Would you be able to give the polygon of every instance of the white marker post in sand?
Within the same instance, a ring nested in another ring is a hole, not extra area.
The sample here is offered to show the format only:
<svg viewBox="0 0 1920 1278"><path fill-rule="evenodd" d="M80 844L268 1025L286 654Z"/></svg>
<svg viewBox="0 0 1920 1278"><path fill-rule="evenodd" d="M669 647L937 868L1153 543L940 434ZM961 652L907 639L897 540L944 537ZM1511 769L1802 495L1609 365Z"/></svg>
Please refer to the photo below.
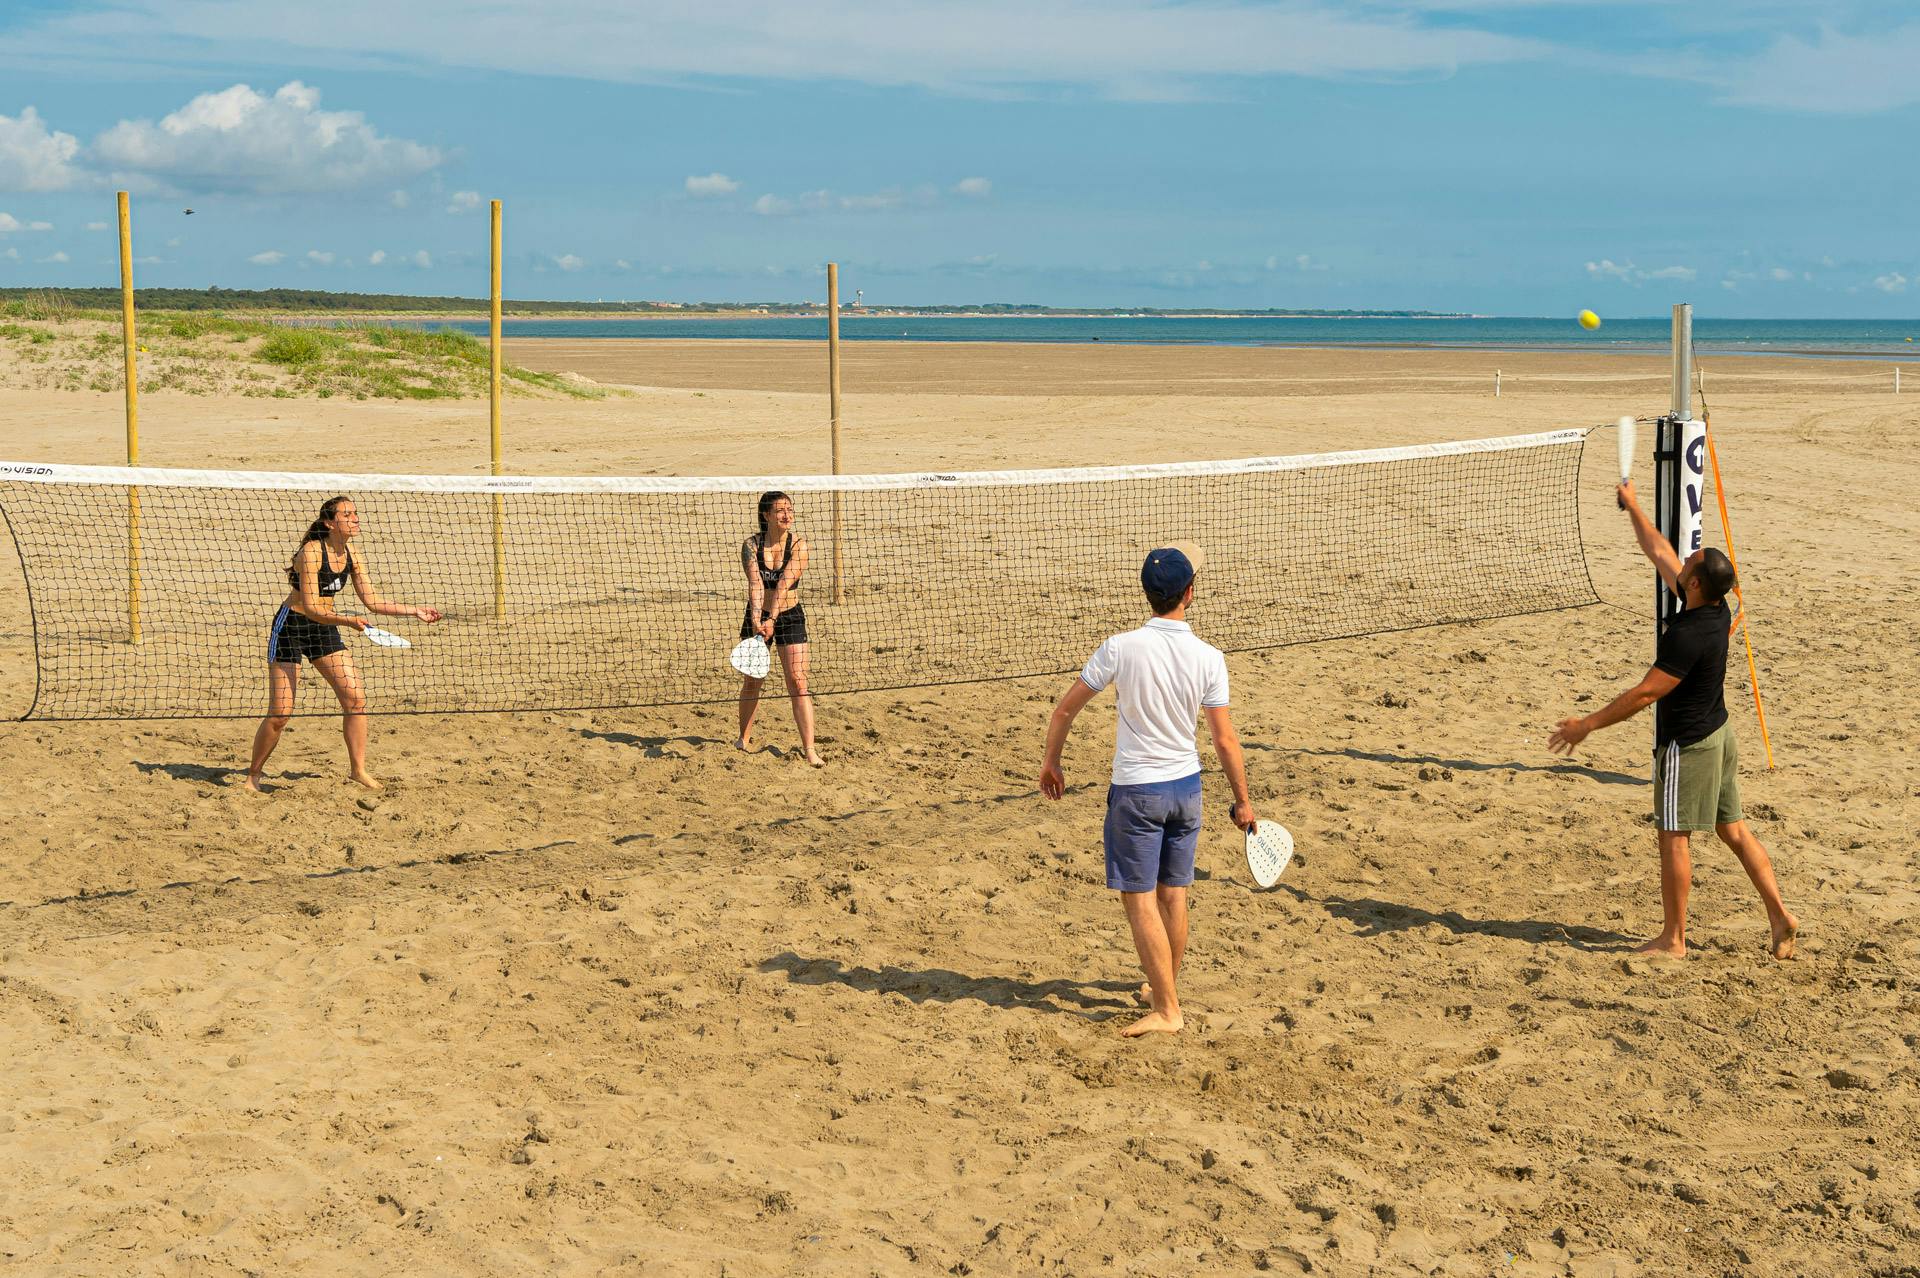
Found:
<svg viewBox="0 0 1920 1278"><path fill-rule="evenodd" d="M1706 424L1692 414L1692 312L1690 304L1675 304L1672 313L1672 392L1669 414L1656 420L1655 525L1683 561L1702 545ZM1656 576L1656 638L1684 603Z"/></svg>

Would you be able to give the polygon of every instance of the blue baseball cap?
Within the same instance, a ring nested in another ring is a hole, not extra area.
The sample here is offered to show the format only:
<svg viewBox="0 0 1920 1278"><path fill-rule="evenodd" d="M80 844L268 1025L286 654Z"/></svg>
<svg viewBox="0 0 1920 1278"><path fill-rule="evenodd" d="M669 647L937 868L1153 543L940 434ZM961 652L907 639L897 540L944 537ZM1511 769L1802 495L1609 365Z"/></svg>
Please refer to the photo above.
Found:
<svg viewBox="0 0 1920 1278"><path fill-rule="evenodd" d="M1175 543L1149 552L1141 569L1141 584L1147 594L1160 598L1172 598L1184 593L1205 561L1199 547L1190 543Z"/></svg>

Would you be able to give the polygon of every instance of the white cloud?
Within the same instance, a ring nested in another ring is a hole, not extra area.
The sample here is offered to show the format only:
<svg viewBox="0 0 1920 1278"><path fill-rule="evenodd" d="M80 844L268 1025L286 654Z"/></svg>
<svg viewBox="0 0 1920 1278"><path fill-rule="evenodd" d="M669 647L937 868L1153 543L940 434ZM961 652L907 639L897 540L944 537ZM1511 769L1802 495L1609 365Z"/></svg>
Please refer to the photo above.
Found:
<svg viewBox="0 0 1920 1278"><path fill-rule="evenodd" d="M358 111L321 111L318 91L293 80L267 98L243 83L199 96L159 121L124 120L99 136L91 146L90 157L115 180L162 190L227 191L276 195L351 190L412 177L438 166L444 158L436 148L380 135Z"/></svg>
<svg viewBox="0 0 1920 1278"><path fill-rule="evenodd" d="M779 216L793 212L793 206L790 201L768 194L763 194L753 204L754 211L763 216Z"/></svg>
<svg viewBox="0 0 1920 1278"><path fill-rule="evenodd" d="M964 177L952 187L954 194L969 198L984 198L990 196L992 189L992 183L987 177Z"/></svg>
<svg viewBox="0 0 1920 1278"><path fill-rule="evenodd" d="M1584 267L1589 276L1596 280L1611 280L1636 285L1651 280L1688 282L1698 277L1695 268L1677 265L1654 269L1639 268L1631 262L1617 263L1609 259L1587 262Z"/></svg>
<svg viewBox="0 0 1920 1278"><path fill-rule="evenodd" d="M554 265L564 272L574 272L583 268L586 264L584 259L572 254L564 254L553 259Z"/></svg>
<svg viewBox="0 0 1920 1278"><path fill-rule="evenodd" d="M1327 264L1315 261L1307 254L1296 255L1295 261L1296 269L1303 271L1326 271L1330 269Z"/></svg>
<svg viewBox="0 0 1920 1278"><path fill-rule="evenodd" d="M882 211L900 208L907 198L898 190L861 195L852 195L840 197L839 202L840 207L851 211Z"/></svg>
<svg viewBox="0 0 1920 1278"><path fill-rule="evenodd" d="M285 253L277 250L268 250L256 253L248 257L247 261L253 265L270 266L277 265L285 259Z"/></svg>
<svg viewBox="0 0 1920 1278"><path fill-rule="evenodd" d="M416 267L422 269L429 269L432 265L432 258L426 250L418 250L407 260Z"/></svg>
<svg viewBox="0 0 1920 1278"><path fill-rule="evenodd" d="M1818 24L1818 36L1810 41L1797 35L1781 36L1760 55L1718 64L1700 77L1722 89L1725 101L1737 104L1833 113L1867 113L1891 110L1920 103L1920 23L1912 22L1902 26L1855 35L1845 34L1826 24Z"/></svg>
<svg viewBox="0 0 1920 1278"><path fill-rule="evenodd" d="M1780 267L1773 267L1768 272L1769 278L1775 281L1788 281L1794 279L1794 272L1788 269Z"/></svg>
<svg viewBox="0 0 1920 1278"><path fill-rule="evenodd" d="M69 255L64 251L57 251L52 254L39 260L43 263L56 264L63 264L70 261Z"/></svg>
<svg viewBox="0 0 1920 1278"><path fill-rule="evenodd" d="M9 213L0 212L0 235L21 232L45 232L53 229L52 224L44 221L22 222Z"/></svg>
<svg viewBox="0 0 1920 1278"><path fill-rule="evenodd" d="M335 253L316 250L310 250L305 254L305 258L309 263L322 266L332 265L335 260Z"/></svg>
<svg viewBox="0 0 1920 1278"><path fill-rule="evenodd" d="M1910 282L1906 276L1896 271L1876 277L1872 282L1873 287L1884 293L1893 294L1904 292Z"/></svg>
<svg viewBox="0 0 1920 1278"><path fill-rule="evenodd" d="M0 257L7 260L16 261L20 260L20 255L17 248L9 247L4 252L0 252Z"/></svg>
<svg viewBox="0 0 1920 1278"><path fill-rule="evenodd" d="M369 264L377 266L385 262L387 255L384 250L376 250L369 254L368 260Z"/></svg>
<svg viewBox="0 0 1920 1278"><path fill-rule="evenodd" d="M109 229L109 224L103 221L93 221L86 223L85 230L92 232L101 232Z"/></svg>
<svg viewBox="0 0 1920 1278"><path fill-rule="evenodd" d="M1294 75L1323 79L1357 76L1446 77L1470 65L1503 63L1555 52L1544 42L1475 29L1453 18L1436 22L1398 6L1346 6L1323 0L1261 5L1243 0L1050 0L975 0L959 13L945 0L816 0L801 12L749 0L631 6L596 0L551 0L542 6L493 4L477 23L470 0L331 0L322 22L295 23L285 6L249 0L98 0L78 11L13 25L0 51L44 59L144 53L159 45L213 65L269 65L297 45L303 63L361 69L371 60L393 63L397 50L413 50L405 62L621 82L761 78L798 82L849 81L886 86L915 85L946 92L1003 93L1040 85L1082 86L1116 97L1167 97L1218 90L1223 79ZM646 39L634 39L636 8L646 25Z"/></svg>
<svg viewBox="0 0 1920 1278"><path fill-rule="evenodd" d="M684 188L687 194L697 197L712 197L730 195L739 189L740 183L719 172L714 172L703 176L687 176L684 181Z"/></svg>
<svg viewBox="0 0 1920 1278"><path fill-rule="evenodd" d="M409 207L412 201L411 195L405 189L393 189L388 196L388 203L395 209L403 210Z"/></svg>
<svg viewBox="0 0 1920 1278"><path fill-rule="evenodd" d="M616 269L620 271L628 271L632 269L629 261L625 259L616 259L615 264Z"/></svg>
<svg viewBox="0 0 1920 1278"><path fill-rule="evenodd" d="M78 184L84 175L73 162L79 150L79 142L73 135L50 130L30 105L17 117L0 116L0 191L32 192L62 190Z"/></svg>
<svg viewBox="0 0 1920 1278"><path fill-rule="evenodd" d="M482 198L477 191L466 190L454 193L447 207L447 212L451 214L458 214L472 211L478 208L482 202Z"/></svg>

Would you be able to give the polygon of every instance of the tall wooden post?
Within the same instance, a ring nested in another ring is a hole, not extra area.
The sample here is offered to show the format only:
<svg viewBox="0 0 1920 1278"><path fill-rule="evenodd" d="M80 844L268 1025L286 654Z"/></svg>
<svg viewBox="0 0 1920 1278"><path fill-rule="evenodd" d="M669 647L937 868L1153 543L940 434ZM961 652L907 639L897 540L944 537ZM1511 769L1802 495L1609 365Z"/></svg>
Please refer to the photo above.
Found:
<svg viewBox="0 0 1920 1278"><path fill-rule="evenodd" d="M837 263L827 265L829 373L832 474L841 474L842 459L841 442L841 385L839 319L839 291ZM843 494L836 489L832 499L832 574L831 591L832 601L836 606L843 601L843 570L842 547Z"/></svg>
<svg viewBox="0 0 1920 1278"><path fill-rule="evenodd" d="M132 265L129 193L121 190L117 195L122 303L127 465L139 466L137 376L137 353ZM140 494L137 486L128 486L128 642L136 646L142 642L141 617L141 589Z"/></svg>
<svg viewBox="0 0 1920 1278"><path fill-rule="evenodd" d="M496 476L502 474L501 398L502 358L502 203L496 199L491 201L490 341L490 445L491 473ZM494 607L497 620L505 615L504 577L505 569L504 540L504 498L496 492L491 498L492 520Z"/></svg>

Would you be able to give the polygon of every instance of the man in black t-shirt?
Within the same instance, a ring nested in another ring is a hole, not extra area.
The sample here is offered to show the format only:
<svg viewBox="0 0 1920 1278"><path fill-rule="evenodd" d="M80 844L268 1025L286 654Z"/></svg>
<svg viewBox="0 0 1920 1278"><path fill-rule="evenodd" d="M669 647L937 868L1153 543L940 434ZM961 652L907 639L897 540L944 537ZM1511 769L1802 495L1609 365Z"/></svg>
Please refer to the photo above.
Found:
<svg viewBox="0 0 1920 1278"><path fill-rule="evenodd" d="M1731 622L1724 599L1736 580L1726 554L1710 547L1695 552L1684 563L1639 507L1630 481L1617 489L1642 550L1686 608L1667 622L1659 639L1655 663L1642 680L1593 715L1562 720L1549 739L1549 749L1570 753L1592 731L1624 720L1657 702L1654 784L1664 918L1663 929L1639 952L1684 958L1687 899L1691 883L1690 834L1712 828L1733 851L1761 897L1770 921L1770 953L1782 960L1793 955L1798 920L1784 908L1767 853L1743 821L1737 785L1737 747L1722 695Z"/></svg>

